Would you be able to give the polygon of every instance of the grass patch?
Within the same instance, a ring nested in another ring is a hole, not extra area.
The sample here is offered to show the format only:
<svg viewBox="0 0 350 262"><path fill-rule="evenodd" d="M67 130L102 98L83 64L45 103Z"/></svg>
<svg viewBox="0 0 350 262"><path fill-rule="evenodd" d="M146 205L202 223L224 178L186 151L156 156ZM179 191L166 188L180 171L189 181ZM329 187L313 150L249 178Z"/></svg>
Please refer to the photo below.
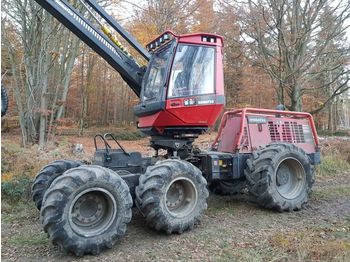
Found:
<svg viewBox="0 0 350 262"><path fill-rule="evenodd" d="M10 232L12 233L6 235L6 238L4 238L4 243L8 244L13 245L17 248L24 246L38 246L47 245L49 242L47 236L44 232L37 232L33 233L32 227L28 227L28 225L33 225L34 221L37 221L39 216L39 212L32 202L18 201L10 201L2 199L1 208L1 221L2 225L6 228L10 227L11 228Z"/></svg>
<svg viewBox="0 0 350 262"><path fill-rule="evenodd" d="M334 176L341 172L349 172L350 170L350 163L342 159L338 156L334 155L327 155L329 156L325 156L322 158L322 162L318 167L317 165L316 175L319 176Z"/></svg>
<svg viewBox="0 0 350 262"><path fill-rule="evenodd" d="M187 261L191 260L196 261L257 261L277 261L281 257L285 257L280 251L275 249L273 250L266 246L266 240L255 239L255 238L243 240L242 239L238 240L235 235L232 235L232 229L228 227L209 231L202 231L198 232L192 237L182 242L178 249L179 253L177 259L181 261Z"/></svg>
<svg viewBox="0 0 350 262"><path fill-rule="evenodd" d="M26 222L31 219L36 219L38 216L38 211L33 202L17 201L9 201L2 199L1 208L2 222L5 223L22 222Z"/></svg>
<svg viewBox="0 0 350 262"><path fill-rule="evenodd" d="M213 195L209 198L208 208L207 210L208 214L213 215L217 215L222 213L229 214L233 214L235 213L235 209L237 205L237 201L231 200L233 199L229 199L229 197L217 196Z"/></svg>
<svg viewBox="0 0 350 262"><path fill-rule="evenodd" d="M9 244L11 244L17 246L28 246L26 245L32 246L36 246L47 245L48 243L47 235L44 233L39 233L33 234L32 232L28 232L24 233L23 232L19 235L15 235L9 238L6 242Z"/></svg>
<svg viewBox="0 0 350 262"><path fill-rule="evenodd" d="M350 254L350 244L349 239L350 229L342 224L335 226L325 226L318 228L314 227L299 231L280 233L276 234L269 238L269 242L272 248L275 248L289 254L299 261L347 261L345 260Z"/></svg>
<svg viewBox="0 0 350 262"><path fill-rule="evenodd" d="M225 255L227 255L223 257L224 261L231 261L233 256L237 259L232 261L261 262L262 261L287 261L288 257L288 255L278 250L269 248L264 246L261 246L263 247L253 249L251 248L237 248L234 250L226 250Z"/></svg>
<svg viewBox="0 0 350 262"><path fill-rule="evenodd" d="M350 186L335 186L337 187L322 188L321 190L317 190L313 191L312 196L313 198L320 199L325 199L341 197L350 197Z"/></svg>

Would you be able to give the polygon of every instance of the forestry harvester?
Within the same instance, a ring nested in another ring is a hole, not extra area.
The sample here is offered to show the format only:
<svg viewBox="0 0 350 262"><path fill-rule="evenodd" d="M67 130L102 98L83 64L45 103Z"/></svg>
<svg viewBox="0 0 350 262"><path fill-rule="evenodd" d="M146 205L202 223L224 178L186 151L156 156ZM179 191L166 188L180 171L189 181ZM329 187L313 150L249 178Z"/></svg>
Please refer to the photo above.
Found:
<svg viewBox="0 0 350 262"><path fill-rule="evenodd" d="M32 186L32 197L40 213L44 229L53 243L67 252L80 256L88 253L95 254L106 248L110 248L125 234L127 226L131 219L133 204L139 209L151 228L168 233L180 233L192 229L206 208L209 191L218 194L236 194L247 188L253 199L260 206L281 211L300 210L308 199L314 179L314 165L320 163L319 143L313 119L309 113L249 108L227 111L223 115L217 136L209 151L201 151L193 145L194 139L213 126L225 107L223 68L223 38L217 34L202 33L178 35L168 30L152 41L144 48L94 0L79 0L80 8L75 8L65 0L35 0L44 8L110 64L120 75L139 98L139 103L133 108L138 120L138 128L150 137L150 145L155 151L154 157L144 157L138 152L127 152L111 134L96 135L94 139L96 150L92 164L87 165L78 161L66 160L55 161L44 167L37 175ZM137 51L146 62L146 66L140 66L110 31L108 27L112 28Z"/></svg>

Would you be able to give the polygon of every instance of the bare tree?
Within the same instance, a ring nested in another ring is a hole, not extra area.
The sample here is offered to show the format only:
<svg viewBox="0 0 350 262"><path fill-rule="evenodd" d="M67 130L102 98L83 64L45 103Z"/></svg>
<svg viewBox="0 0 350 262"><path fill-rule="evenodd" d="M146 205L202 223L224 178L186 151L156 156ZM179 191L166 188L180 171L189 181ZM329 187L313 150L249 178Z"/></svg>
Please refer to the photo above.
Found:
<svg viewBox="0 0 350 262"><path fill-rule="evenodd" d="M71 74L76 56L78 51L79 42L76 37L66 30L61 30L61 25L51 16L32 0L13 0L2 2L2 33L3 45L7 50L7 54L11 63L11 69L13 77L13 86L20 118L20 123L22 131L23 144L38 142L40 147L44 146L52 126L57 118L61 117L67 95Z"/></svg>
<svg viewBox="0 0 350 262"><path fill-rule="evenodd" d="M134 27L138 25L142 25L147 34L150 34L154 36L160 34L166 30L170 29L175 31L179 33L186 33L190 31L190 25L193 21L193 16L203 1L179 0L151 0L149 1L145 1L145 4L134 5L134 7L137 11L132 23Z"/></svg>
<svg viewBox="0 0 350 262"><path fill-rule="evenodd" d="M240 23L242 27L242 37L250 48L249 59L255 60L269 75L276 83L276 89L279 103L285 104L288 109L298 111L302 110L302 99L305 94L310 94L314 91L330 84L325 82L315 87L315 79L325 71L334 73L332 80L333 91L329 93L319 107L310 111L316 112L324 107L337 96L349 89L349 70L336 70L335 64L344 64L344 58L349 52L349 46L341 51L337 57L333 56L332 63L323 64L317 71L315 65L320 58L327 55L332 41L346 30L344 22L350 18L350 1L342 0L332 4L327 0L302 1L298 0L289 1L285 0L249 0L246 2L233 5L231 1L225 3L232 8L240 8L239 14L241 14ZM324 24L332 19L332 25ZM334 79L342 80L335 83Z"/></svg>

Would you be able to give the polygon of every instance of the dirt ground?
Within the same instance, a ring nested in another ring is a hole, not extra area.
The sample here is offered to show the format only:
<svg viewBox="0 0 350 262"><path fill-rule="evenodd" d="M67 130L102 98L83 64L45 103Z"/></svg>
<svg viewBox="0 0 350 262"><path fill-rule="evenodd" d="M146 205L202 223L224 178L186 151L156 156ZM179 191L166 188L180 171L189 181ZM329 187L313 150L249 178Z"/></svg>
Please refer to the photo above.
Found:
<svg viewBox="0 0 350 262"><path fill-rule="evenodd" d="M296 212L280 213L263 209L248 201L248 197L244 195L226 197L210 194L208 209L204 214L201 222L192 231L179 235L167 235L158 233L146 226L144 219L137 209L133 209L133 218L128 227L127 233L120 243L111 249L103 252L98 256L86 256L79 258L61 252L50 243L42 229L38 214L32 202L22 203L15 207L6 202L2 202L1 237L2 246L1 255L2 261L186 261L190 260L195 261L350 261L350 170L342 170L342 172L323 175L317 178L310 201L303 210ZM148 139L143 139L139 141L123 141L122 144L128 149L141 151L145 154L152 154L152 150L147 149ZM94 149L91 139L83 138L74 138L71 143L80 143L84 145L84 149L87 154L92 153ZM214 134L199 139L199 143L203 148L213 140Z"/></svg>

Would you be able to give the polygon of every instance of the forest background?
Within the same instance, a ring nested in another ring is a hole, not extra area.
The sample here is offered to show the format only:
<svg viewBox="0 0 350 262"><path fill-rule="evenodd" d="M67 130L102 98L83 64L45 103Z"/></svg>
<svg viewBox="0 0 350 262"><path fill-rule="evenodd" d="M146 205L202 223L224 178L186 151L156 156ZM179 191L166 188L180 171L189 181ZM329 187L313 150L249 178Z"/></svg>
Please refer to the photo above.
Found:
<svg viewBox="0 0 350 262"><path fill-rule="evenodd" d="M241 1L219 0L162 0L140 1L118 0L100 0L99 3L103 6L143 45L168 29L180 34L196 32L209 32L224 36L225 45L224 54L224 64L226 99L226 108L254 107L275 108L277 104L284 104L288 110L305 111L313 114L319 131L325 130L332 133L350 130L350 42L347 36L350 22L350 2L346 0L333 1L325 0L302 1L298 0L253 0ZM85 129L90 127L135 125L137 120L134 116L132 108L139 100L116 72L108 64L32 0L3 0L1 4L1 65L2 81L9 93L10 98L9 113L4 120L17 123L21 129L22 145L38 143L40 147L53 140L59 127L72 125L82 135ZM145 63L121 38L120 40L140 63ZM79 1L73 0L70 2L79 9ZM12 126L8 123L2 124L6 127Z"/></svg>
<svg viewBox="0 0 350 262"><path fill-rule="evenodd" d="M249 106L274 109L281 102L290 110L304 110L313 114L319 132L322 163L316 168L316 180L310 200L305 209L299 212L278 213L263 209L248 201L246 195L228 196L210 195L208 207L201 224L194 230L184 235L162 236L145 227L142 215L135 208L126 238L116 247L96 257L82 258L95 261L163 260L167 258L178 260L205 260L272 261L347 261L350 256L350 93L350 0L206 0L97 0L143 45L168 28L179 34L203 31L224 35L224 63L227 109ZM122 145L130 152L141 152L143 156L154 156L154 152L149 146L149 140L136 131L136 120L132 108L139 100L114 70L95 53L37 5L34 0L1 0L1 68L2 82L8 91L10 100L8 113L1 120L1 258L8 261L72 260L71 256L63 254L48 241L32 199L31 190L33 178L45 165L59 159L71 159L90 162L95 150L92 138L96 133L111 132L118 135ZM203 150L207 149L216 136L216 131L198 137L195 144ZM125 42L120 39L140 63L144 63ZM68 0L79 9L78 0ZM325 134L334 134L342 136L322 136Z"/></svg>

